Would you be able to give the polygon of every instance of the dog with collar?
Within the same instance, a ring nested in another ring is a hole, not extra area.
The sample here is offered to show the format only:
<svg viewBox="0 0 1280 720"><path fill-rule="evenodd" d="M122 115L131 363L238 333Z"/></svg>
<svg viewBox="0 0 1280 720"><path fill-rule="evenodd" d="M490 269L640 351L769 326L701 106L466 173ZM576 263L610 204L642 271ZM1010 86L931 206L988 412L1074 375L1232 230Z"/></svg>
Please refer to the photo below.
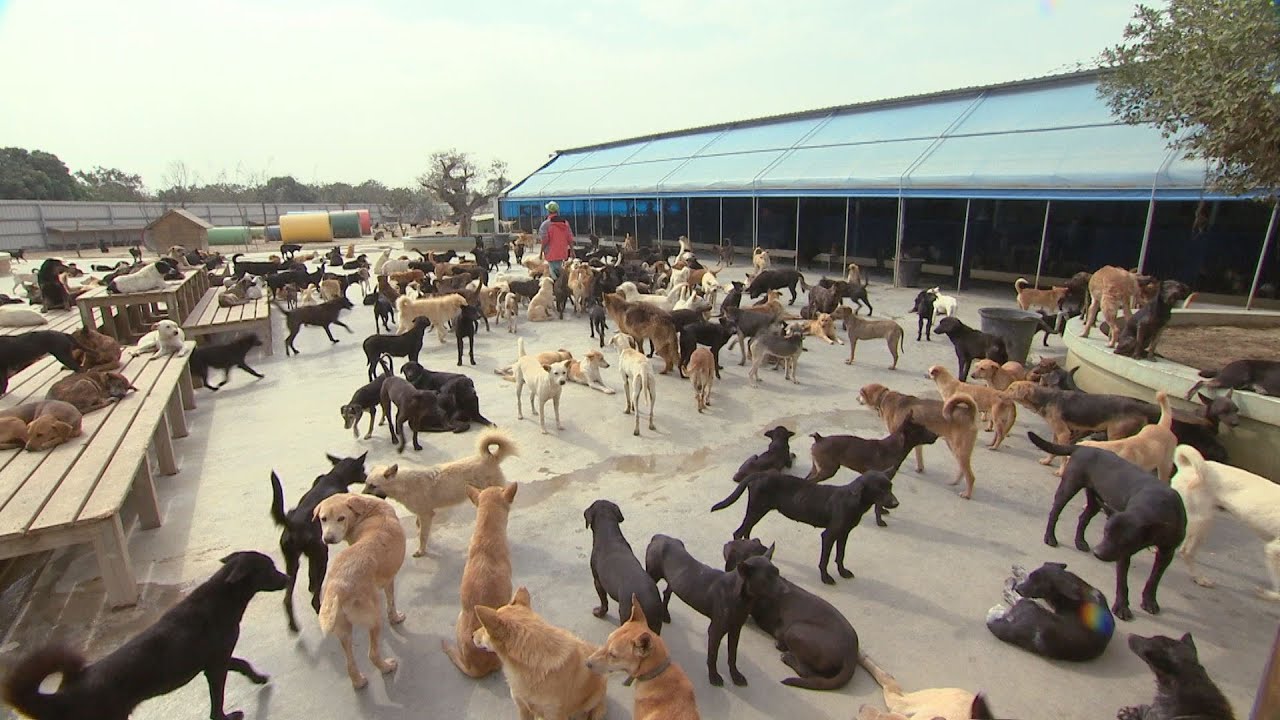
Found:
<svg viewBox="0 0 1280 720"><path fill-rule="evenodd" d="M669 653L661 637L649 630L645 613L638 600L633 598L630 619L609 635L604 646L587 658L587 667L594 672L604 675L616 672L627 672L626 685L636 684L633 717L669 720L696 720L700 717L692 684L682 668L671 660Z"/></svg>

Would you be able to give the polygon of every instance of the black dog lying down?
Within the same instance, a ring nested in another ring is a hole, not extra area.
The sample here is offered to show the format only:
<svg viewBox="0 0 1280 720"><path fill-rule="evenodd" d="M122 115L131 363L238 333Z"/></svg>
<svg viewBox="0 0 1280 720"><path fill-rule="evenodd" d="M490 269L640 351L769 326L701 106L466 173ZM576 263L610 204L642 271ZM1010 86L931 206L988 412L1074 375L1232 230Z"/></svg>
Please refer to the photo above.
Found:
<svg viewBox="0 0 1280 720"><path fill-rule="evenodd" d="M1199 375L1207 380L1196 381L1185 397L1189 400L1198 389L1225 388L1239 390L1252 390L1267 395L1275 396L1280 394L1280 361L1251 359L1240 359L1228 363L1219 370L1206 369L1200 371Z"/></svg>
<svg viewBox="0 0 1280 720"><path fill-rule="evenodd" d="M267 556L256 552L237 552L223 558L219 570L151 625L112 653L89 665L77 651L63 645L48 645L20 661L4 682L5 701L27 716L44 720L127 720L134 708L145 700L172 692L203 673L208 683L211 702L210 717L214 720L241 720L243 712L225 713L223 703L227 671L237 672L256 684L267 683L268 677L257 672L247 661L233 655L239 637L241 619L250 600L259 592L284 590L287 579ZM62 673L62 684L55 693L41 693L40 684L53 673Z"/></svg>
<svg viewBox="0 0 1280 720"><path fill-rule="evenodd" d="M1156 677L1157 693L1150 705L1130 706L1119 709L1116 716L1120 720L1234 720L1234 714L1229 703L1210 678L1198 659L1198 653L1190 633L1185 633L1179 641L1163 636L1144 637L1131 633L1128 643L1131 650L1148 665Z"/></svg>
<svg viewBox="0 0 1280 720"><path fill-rule="evenodd" d="M670 621L655 581L640 564L620 528L624 518L619 507L611 501L601 499L593 502L584 512L585 527L592 531L592 547L590 563L594 584L600 603L592 612L598 618L606 618L610 597L619 604L619 623L626 623L625 609L631 606L633 597L640 603L650 628L656 634L661 634L662 622Z"/></svg>
<svg viewBox="0 0 1280 720"><path fill-rule="evenodd" d="M1066 569L1066 564L1049 562L1027 575L1017 566L1005 592L1005 605L998 605L989 611L986 623L989 630L1001 640L1047 658L1079 662L1095 659L1104 652L1114 631L1115 622L1102 593ZM1052 611L1034 600L1041 599L1048 603Z"/></svg>
<svg viewBox="0 0 1280 720"><path fill-rule="evenodd" d="M827 569L833 545L836 551L836 564L839 574L847 579L855 576L844 565L847 540L851 530L859 524L863 515L878 503L891 510L899 505L893 494L891 482L882 472L868 472L844 486L823 485L776 471L749 474L729 496L711 508L713 512L729 507L745 492L749 491L748 505L742 523L734 533L734 539L748 538L756 524L774 508L790 519L823 528L819 569L822 582L831 585L836 584Z"/></svg>
<svg viewBox="0 0 1280 720"><path fill-rule="evenodd" d="M796 455L789 450L789 440L795 434L783 426L776 426L762 435L770 439L770 444L764 452L753 455L743 462L732 478L734 483L738 483L749 474L771 470L783 470L792 466Z"/></svg>
<svg viewBox="0 0 1280 720"><path fill-rule="evenodd" d="M1055 530L1058 519L1066 504L1082 490L1086 491L1086 505L1079 518L1075 539L1077 550L1088 552L1090 547L1084 536L1086 528L1094 516L1105 507L1109 514L1105 524L1103 540L1092 552L1099 560L1116 563L1116 595L1112 610L1115 616L1126 621L1133 618L1129 605L1127 574L1132 556L1147 547L1156 547L1156 555L1151 573L1143 590L1141 607L1152 615L1160 612L1156 594L1160 580L1185 536L1187 521L1185 508L1178 492L1156 477L1109 451L1085 446L1062 446L1047 441L1028 431L1028 436L1036 446L1049 453L1072 457L1064 471L1050 511L1044 541L1050 547L1058 546Z"/></svg>
<svg viewBox="0 0 1280 720"><path fill-rule="evenodd" d="M773 559L774 545L767 548L757 539L736 539L724 545L725 570L730 571L746 565L744 575L753 595L751 616L759 627L774 638L783 662L800 676L783 679L782 684L806 689L831 690L842 688L849 682L858 665L859 637L849 621L831 604L783 578L772 563L760 563L758 558Z"/></svg>
<svg viewBox="0 0 1280 720"><path fill-rule="evenodd" d="M401 372L407 380L420 390L434 390L440 395L442 406L454 424L475 422L486 426L494 426L493 422L481 414L478 396L471 378L462 374L434 371L430 371L417 362L407 362L401 368Z"/></svg>

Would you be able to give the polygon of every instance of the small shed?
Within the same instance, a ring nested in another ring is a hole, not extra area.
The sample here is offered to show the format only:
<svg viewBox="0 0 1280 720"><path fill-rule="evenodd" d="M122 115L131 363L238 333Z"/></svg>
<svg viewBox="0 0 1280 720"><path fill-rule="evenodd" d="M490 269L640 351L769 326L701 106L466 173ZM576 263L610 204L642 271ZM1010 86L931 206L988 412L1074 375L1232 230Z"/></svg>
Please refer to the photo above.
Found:
<svg viewBox="0 0 1280 720"><path fill-rule="evenodd" d="M176 208L168 211L160 217L146 226L147 239L148 245L162 253L171 246L178 245L190 250L196 249L209 250L208 231L213 225L185 209Z"/></svg>

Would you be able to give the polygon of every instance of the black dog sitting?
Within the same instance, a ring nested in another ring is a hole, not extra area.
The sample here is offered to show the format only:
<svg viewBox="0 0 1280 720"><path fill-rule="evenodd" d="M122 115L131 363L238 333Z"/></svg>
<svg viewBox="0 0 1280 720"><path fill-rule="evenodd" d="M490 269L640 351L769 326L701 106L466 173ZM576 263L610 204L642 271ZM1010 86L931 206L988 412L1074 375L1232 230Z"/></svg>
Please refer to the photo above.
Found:
<svg viewBox="0 0 1280 720"><path fill-rule="evenodd" d="M989 611L986 622L988 629L999 639L1046 658L1079 662L1095 659L1104 652L1114 631L1115 622L1102 593L1066 569L1066 564L1049 562L1027 575L1020 568L1014 567L1014 575L1005 591L1005 605L998 605ZM1052 611L1034 600L1041 599L1048 603Z"/></svg>
<svg viewBox="0 0 1280 720"><path fill-rule="evenodd" d="M931 341L934 312L934 303L937 298L936 294L927 289L918 293L909 312L916 313L918 317L917 334L917 341L920 341L922 333L926 341Z"/></svg>
<svg viewBox="0 0 1280 720"><path fill-rule="evenodd" d="M1058 519L1066 504L1082 490L1086 491L1086 505L1079 518L1075 540L1078 551L1089 552L1090 547L1084 536L1089 523L1095 515L1105 507L1108 513L1102 541L1092 552L1099 560L1116 563L1116 595L1112 610L1116 617L1127 621L1133 618L1129 605L1127 574L1132 556L1146 547L1156 547L1156 554L1151 574L1143 590L1141 607L1152 615L1160 612L1156 594L1160 580L1185 536L1187 521L1185 508L1178 492L1152 474L1106 450L1084 446L1064 446L1046 441L1031 431L1027 435L1037 447L1051 454L1072 457L1064 471L1050 511L1044 541L1050 547L1058 546L1055 530Z"/></svg>
<svg viewBox="0 0 1280 720"><path fill-rule="evenodd" d="M946 335L953 345L957 357L959 380L963 382L967 380L971 365L976 360L987 358L1001 365L1009 360L1005 340L998 336L982 332L969 327L956 318L948 316L941 319L933 332Z"/></svg>
<svg viewBox="0 0 1280 720"><path fill-rule="evenodd" d="M874 506L878 504L890 509L898 507L898 501L892 493L892 483L882 472L867 472L845 486L832 486L813 483L805 479L775 471L747 475L729 496L711 508L713 512L729 507L745 492L749 491L748 505L742 523L734 533L734 539L748 538L755 525L769 512L775 509L790 519L823 529L820 559L818 565L822 582L831 585L836 584L827 569L833 545L836 551L836 566L840 575L847 579L855 576L844 564L847 541L851 530L859 524L863 515Z"/></svg>
<svg viewBox="0 0 1280 720"><path fill-rule="evenodd" d="M734 483L738 483L750 474L772 470L783 470L791 467L796 455L789 450L789 440L795 434L783 426L776 426L762 435L770 439L770 444L764 452L753 455L743 462L732 478Z"/></svg>
<svg viewBox="0 0 1280 720"><path fill-rule="evenodd" d="M1175 280L1165 280L1160 285L1152 300L1136 312L1121 331L1114 354L1155 361L1156 355L1156 346L1163 331L1171 318L1172 311L1176 304L1187 297L1191 289L1185 284Z"/></svg>
<svg viewBox="0 0 1280 720"><path fill-rule="evenodd" d="M1234 720L1234 714L1229 703L1199 662L1197 649L1190 633L1185 633L1179 641L1163 636L1144 637L1131 633L1128 642L1130 649L1145 662L1156 676L1157 694L1151 704L1121 708L1116 714L1117 720Z"/></svg>
<svg viewBox="0 0 1280 720"><path fill-rule="evenodd" d="M110 654L89 665L79 652L60 644L49 645L23 658L4 681L4 700L29 717L49 719L96 718L103 720L127 720L133 709L146 700L172 692L203 673L208 683L211 704L209 716L214 720L241 720L243 712L224 712L224 692L227 673L233 670L258 685L268 682L268 677L256 671L246 660L233 656L246 606L258 592L282 590L288 581L268 556L255 552L237 552L222 558L223 565L209 578L151 625ZM63 677L58 691L47 694L40 691L41 682L56 672Z"/></svg>
<svg viewBox="0 0 1280 720"><path fill-rule="evenodd" d="M592 531L592 547L590 563L594 584L600 603L592 612L598 618L607 617L610 597L619 604L620 623L625 623L627 618L621 614L631 607L633 597L640 603L650 628L656 634L661 634L662 624L668 617L655 582L640 564L620 528L624 518L620 508L613 502L601 499L593 502L584 512L586 528Z"/></svg>
<svg viewBox="0 0 1280 720"><path fill-rule="evenodd" d="M71 309L71 297L61 276L70 270L61 260L56 258L48 258L41 265L37 271L36 276L37 285L42 298L42 309L47 312L52 309L60 309L67 310Z"/></svg>
<svg viewBox="0 0 1280 720"><path fill-rule="evenodd" d="M83 370L72 354L73 349L87 350L71 335L62 332L37 330L10 336L0 336L0 395L7 393L9 377L48 354L53 356L65 367L73 372L78 373Z"/></svg>
<svg viewBox="0 0 1280 720"><path fill-rule="evenodd" d="M480 321L484 318L481 309L476 305L469 304L463 306L454 321L454 329L456 336L458 360L456 365L463 366L464 339L469 341L469 357L471 365L476 365L474 354L474 343ZM567 272L561 274L567 276Z"/></svg>

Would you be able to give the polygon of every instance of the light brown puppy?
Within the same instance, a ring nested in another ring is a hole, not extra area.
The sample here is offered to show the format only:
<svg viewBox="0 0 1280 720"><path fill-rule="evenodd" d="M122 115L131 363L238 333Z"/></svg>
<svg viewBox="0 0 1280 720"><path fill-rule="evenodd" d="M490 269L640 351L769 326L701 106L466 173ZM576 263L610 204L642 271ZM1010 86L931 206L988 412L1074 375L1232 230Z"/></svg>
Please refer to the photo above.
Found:
<svg viewBox="0 0 1280 720"><path fill-rule="evenodd" d="M753 267L753 274L757 274L762 271L769 268L771 264L771 259L768 251L756 246L753 251L752 263Z"/></svg>
<svg viewBox="0 0 1280 720"><path fill-rule="evenodd" d="M554 298L554 282L550 277L544 276L540 281L538 291L530 301L526 314L527 319L534 322L550 320L555 317Z"/></svg>
<svg viewBox="0 0 1280 720"><path fill-rule="evenodd" d="M835 344L845 344L836 335L833 316L828 313L819 313L815 319L805 322L804 330L805 334L817 337L830 345Z"/></svg>
<svg viewBox="0 0 1280 720"><path fill-rule="evenodd" d="M1093 274L1088 283L1089 304L1086 311L1085 325L1081 333L1081 337L1088 337L1096 321L1100 308L1110 330L1108 347L1115 346L1121 329L1118 319L1122 310L1126 319L1132 315L1133 307L1139 296L1138 279L1137 274L1123 268L1112 266L1105 266Z"/></svg>
<svg viewBox="0 0 1280 720"><path fill-rule="evenodd" d="M681 667L672 661L663 640L649 629L645 615L637 598L633 595L631 617L609 635L604 645L587 659L587 667L598 674L624 672L628 675L625 684L635 684L633 716L634 720L698 720L700 717L692 684Z"/></svg>
<svg viewBox="0 0 1280 720"><path fill-rule="evenodd" d="M894 677L879 667L864 653L860 653L859 662L877 682L881 686L888 712L881 711L868 705L862 706L855 720L958 720L970 720L975 717L992 717L983 696L960 688L933 688L907 693L901 687Z"/></svg>
<svg viewBox="0 0 1280 720"><path fill-rule="evenodd" d="M992 388L959 381L947 369L940 365L933 365L927 370L927 375L934 380L940 394L945 401L958 393L966 394L974 398L980 411L980 415L985 415L987 422L986 432L996 431L989 447L994 450L998 449L1013 427L1017 417L1016 403L1002 395L1001 392Z"/></svg>
<svg viewBox="0 0 1280 720"><path fill-rule="evenodd" d="M582 360L570 359L569 366L569 381L587 386L605 394L616 394L613 390L603 383L601 369L611 367L600 350L590 349Z"/></svg>
<svg viewBox="0 0 1280 720"><path fill-rule="evenodd" d="M112 337L91 328L82 328L70 333L78 345L72 349L72 355L86 371L109 371L119 368L123 349L119 342Z"/></svg>
<svg viewBox="0 0 1280 720"><path fill-rule="evenodd" d="M47 450L62 444L82 434L82 414L74 405L58 400L46 400L25 403L0 412L0 418L15 418L25 424L26 441L25 448L29 451Z"/></svg>
<svg viewBox="0 0 1280 720"><path fill-rule="evenodd" d="M999 364L992 360L984 358L975 363L970 374L972 378L986 380L989 386L997 390L1005 390L1015 381L1027 379L1028 371L1022 364L1015 361L1008 361L1003 364Z"/></svg>
<svg viewBox="0 0 1280 720"><path fill-rule="evenodd" d="M520 587L507 605L495 608L479 606L474 609L480 626L472 636L477 647L494 652L501 659L502 669L521 720L544 718L585 718L589 720L603 720L607 708L606 679L588 669L587 659L596 648L565 630L548 623L532 610L528 589Z"/></svg>
<svg viewBox="0 0 1280 720"><path fill-rule="evenodd" d="M1134 435L1121 439L1100 441L1094 440L1082 440L1077 444L1111 451L1141 468L1155 472L1162 481L1168 482L1172 476L1175 450L1178 443L1177 438L1172 429L1173 415L1166 392L1158 391L1156 401L1162 410L1157 423L1146 425ZM1065 457L1056 475L1061 476L1070 459Z"/></svg>
<svg viewBox="0 0 1280 720"><path fill-rule="evenodd" d="M457 293L443 296L422 298L414 300L402 296L395 302L399 313L398 333L403 334L412 328L414 319L422 315L429 319L441 343L445 342L448 324L457 316L463 306L467 304L467 299Z"/></svg>
<svg viewBox="0 0 1280 720"><path fill-rule="evenodd" d="M103 408L124 397L128 391L136 389L126 377L116 372L84 372L72 374L57 381L50 388L47 394L47 399L60 400L72 404L83 414Z"/></svg>
<svg viewBox="0 0 1280 720"><path fill-rule="evenodd" d="M893 391L877 382L860 388L859 402L872 408L880 415L890 433L898 432L908 419L923 426L944 439L959 467L957 477L949 484L955 484L964 479L967 487L959 494L966 499L971 498L976 479L970 462L978 433L977 417L979 412L975 399L963 393L958 393L945 401L920 398ZM917 471L924 471L922 447L916 447Z"/></svg>
<svg viewBox="0 0 1280 720"><path fill-rule="evenodd" d="M326 498L314 510L313 517L320 521L324 543L333 545L346 540L350 545L329 561L322 589L319 623L325 633L337 635L343 647L348 675L355 689L363 689L368 681L355 664L351 634L356 626L366 628L370 637L369 660L383 673L393 672L398 666L397 660L382 657L380 646L381 627L379 589L386 595L388 621L393 625L405 621L405 615L397 611L394 592L395 577L403 563L406 546L405 535L394 510L388 502L372 496L341 493Z"/></svg>
<svg viewBox="0 0 1280 720"><path fill-rule="evenodd" d="M779 299L781 294L777 291L771 290L767 292L766 301L760 304L754 305L742 306L740 311L769 315L774 321L782 319L787 315L785 306L783 306Z"/></svg>
<svg viewBox="0 0 1280 720"><path fill-rule="evenodd" d="M320 282L319 287L320 293L323 301L327 301L339 298L343 296L343 289L340 281L335 279L325 279Z"/></svg>
<svg viewBox="0 0 1280 720"><path fill-rule="evenodd" d="M889 369L895 369L899 358L899 352L905 349L903 338L905 332L894 320L873 320L854 315L848 306L843 306L837 310L844 320L844 327L850 344L850 355L845 364L853 364L858 341L879 338L884 338L893 361Z"/></svg>
<svg viewBox="0 0 1280 720"><path fill-rule="evenodd" d="M715 380L715 362L714 357L709 349L704 347L698 347L691 355L686 371L691 380L694 392L695 404L699 413L704 413L704 409L710 406L711 391Z"/></svg>
<svg viewBox="0 0 1280 720"><path fill-rule="evenodd" d="M0 450L20 448L25 447L27 440L27 423L16 417L0 417Z"/></svg>
<svg viewBox="0 0 1280 720"><path fill-rule="evenodd" d="M489 428L478 436L474 455L426 468L401 467L397 464L389 466L375 466L366 477L366 485L384 492L389 498L397 501L417 516L418 534L418 548L414 553L414 558L425 555L430 532L436 511L460 503L467 498L467 488L483 489L503 486L506 480L500 466L503 460L519 452L515 444L504 432Z"/></svg>
<svg viewBox="0 0 1280 720"><path fill-rule="evenodd" d="M1059 304L1069 291L1069 288L1062 286L1055 286L1044 290L1036 289L1024 278L1018 278L1014 284L1019 308L1026 311L1036 308L1042 309L1046 312L1053 313L1059 312Z"/></svg>
<svg viewBox="0 0 1280 720"><path fill-rule="evenodd" d="M528 270L531 277L534 278L548 276L550 271L550 264L541 257L537 256L527 256L520 263Z"/></svg>
<svg viewBox="0 0 1280 720"><path fill-rule="evenodd" d="M474 610L478 606L497 606L512 595L512 568L507 536L508 516L519 485L512 483L504 488L492 487L480 490L467 486L466 495L477 508L476 521L460 586L461 609L456 622L456 648L441 640L442 648L457 668L470 677L481 678L501 668L501 661L496 654L475 646L473 635L480 625Z"/></svg>

